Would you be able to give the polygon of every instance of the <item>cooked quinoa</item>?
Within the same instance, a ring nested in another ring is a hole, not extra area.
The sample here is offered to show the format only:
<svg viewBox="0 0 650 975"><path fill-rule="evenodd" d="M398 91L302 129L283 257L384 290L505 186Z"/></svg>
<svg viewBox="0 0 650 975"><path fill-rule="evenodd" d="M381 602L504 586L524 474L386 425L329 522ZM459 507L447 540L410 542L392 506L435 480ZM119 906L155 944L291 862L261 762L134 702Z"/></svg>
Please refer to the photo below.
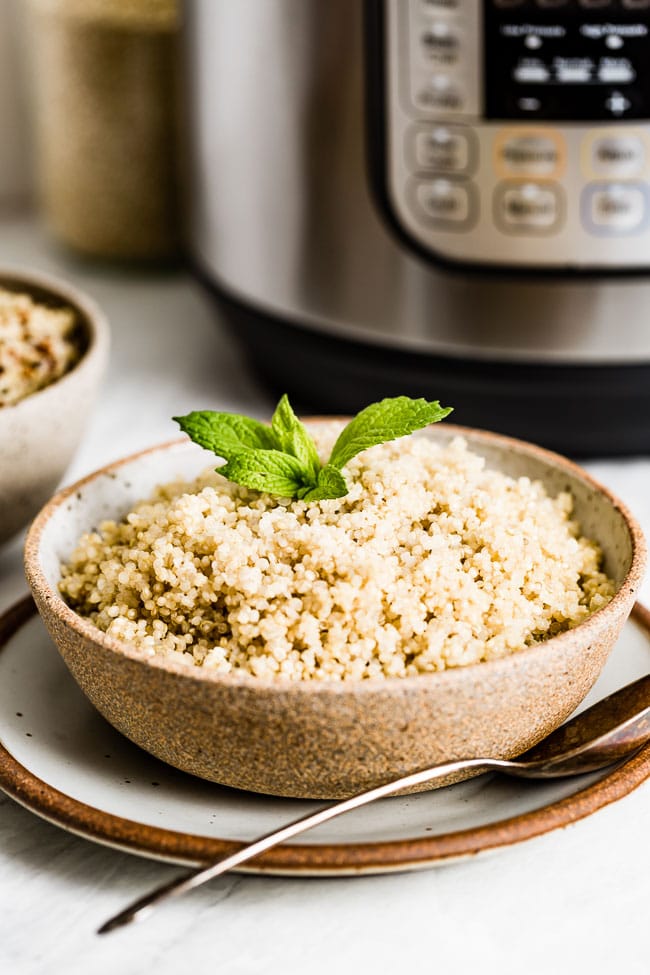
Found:
<svg viewBox="0 0 650 975"><path fill-rule="evenodd" d="M58 379L74 364L78 357L78 349L74 337L76 318L74 311L69 308L52 308L36 302L28 295L0 288L0 408L13 405Z"/></svg>
<svg viewBox="0 0 650 975"><path fill-rule="evenodd" d="M540 483L491 470L459 437L443 447L421 434L367 450L345 467L350 492L345 498L308 503L278 499L235 485L211 470L192 482L168 483L119 522L109 521L83 537L63 571L60 589L70 606L113 637L126 641L152 656L160 655L218 672L290 679L344 680L415 675L502 657L574 626L611 599L615 586L600 569L602 554L571 519L572 499L568 492L551 499ZM333 422L312 429L322 457L327 456L341 425Z"/></svg>

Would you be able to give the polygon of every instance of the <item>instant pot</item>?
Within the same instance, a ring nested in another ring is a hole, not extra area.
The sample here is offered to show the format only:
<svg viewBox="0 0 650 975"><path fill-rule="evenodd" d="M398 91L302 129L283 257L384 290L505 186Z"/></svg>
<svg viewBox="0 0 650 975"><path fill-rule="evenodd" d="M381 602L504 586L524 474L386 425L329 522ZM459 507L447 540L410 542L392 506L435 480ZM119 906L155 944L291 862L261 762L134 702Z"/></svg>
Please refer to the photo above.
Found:
<svg viewBox="0 0 650 975"><path fill-rule="evenodd" d="M569 453L630 453L650 448L650 0L314 0L189 0L186 7L186 64L189 81L189 235L193 261L261 376L305 409L347 413L385 395L424 395L455 407L454 421L537 440Z"/></svg>

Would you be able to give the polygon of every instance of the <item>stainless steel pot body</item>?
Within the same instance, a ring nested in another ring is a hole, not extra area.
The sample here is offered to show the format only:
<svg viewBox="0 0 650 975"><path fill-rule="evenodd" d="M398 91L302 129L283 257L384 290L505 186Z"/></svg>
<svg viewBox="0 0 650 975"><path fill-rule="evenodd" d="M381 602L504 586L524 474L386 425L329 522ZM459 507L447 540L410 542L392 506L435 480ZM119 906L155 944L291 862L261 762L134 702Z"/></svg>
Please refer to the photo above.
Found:
<svg viewBox="0 0 650 975"><path fill-rule="evenodd" d="M451 273L409 252L388 226L370 190L365 86L364 4L356 0L188 0L186 28L191 111L190 232L192 250L201 269L232 297L300 327L369 343L465 358L572 363L650 362L650 281L644 277L529 279L498 274Z"/></svg>

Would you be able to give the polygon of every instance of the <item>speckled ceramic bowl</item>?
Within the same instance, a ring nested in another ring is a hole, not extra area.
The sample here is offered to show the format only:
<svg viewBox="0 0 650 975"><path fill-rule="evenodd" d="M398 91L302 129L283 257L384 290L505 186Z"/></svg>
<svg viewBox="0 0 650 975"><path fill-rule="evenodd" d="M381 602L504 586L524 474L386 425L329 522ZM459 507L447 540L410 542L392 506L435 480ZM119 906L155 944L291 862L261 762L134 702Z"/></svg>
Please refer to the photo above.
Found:
<svg viewBox="0 0 650 975"><path fill-rule="evenodd" d="M17 268L0 267L0 287L27 294L38 301L54 307L67 306L76 311L78 338L81 354L75 366L57 381L11 406L0 408L0 545L24 527L50 496L61 479L79 442L104 371L108 352L108 324L96 305L71 285L46 275Z"/></svg>
<svg viewBox="0 0 650 975"><path fill-rule="evenodd" d="M611 602L573 630L506 658L423 676L350 682L281 682L214 673L144 655L133 647L112 639L72 611L57 593L61 562L67 559L80 535L106 517L120 517L157 485L179 475L191 478L211 462L211 457L187 441L166 445L113 464L57 495L36 518L26 543L26 571L39 611L75 679L101 713L131 740L171 765L228 786L283 796L337 798L441 761L485 755L506 758L518 754L545 736L571 713L593 685L631 609L645 567L646 551L640 528L622 504L582 470L561 457L519 441L442 424L428 431L437 441L463 432L472 448L505 473L542 480L552 495L568 488L575 496L575 510L584 534L598 541L605 552L605 569L616 581L617 593Z"/></svg>

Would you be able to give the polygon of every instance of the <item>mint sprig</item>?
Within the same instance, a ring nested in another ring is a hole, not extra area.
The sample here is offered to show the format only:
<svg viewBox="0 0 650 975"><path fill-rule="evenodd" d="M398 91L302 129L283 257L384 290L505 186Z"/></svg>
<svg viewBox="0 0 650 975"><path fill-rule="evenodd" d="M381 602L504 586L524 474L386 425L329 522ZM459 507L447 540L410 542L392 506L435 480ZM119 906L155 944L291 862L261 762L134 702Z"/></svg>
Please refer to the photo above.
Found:
<svg viewBox="0 0 650 975"><path fill-rule="evenodd" d="M309 474L310 482L316 483L321 466L315 443L292 409L286 393L280 400L273 415L271 423L271 435L275 442L275 448L295 457L301 464L302 468Z"/></svg>
<svg viewBox="0 0 650 975"><path fill-rule="evenodd" d="M441 407L438 401L430 402L405 396L384 399L365 408L340 433L327 464L321 464L314 441L293 410L286 395L279 401L269 426L242 415L208 411L197 411L174 419L193 441L224 458L226 464L217 470L228 479L249 488L277 496L312 501L341 498L349 491L342 469L353 457L371 447L407 436L419 429L443 419L453 410Z"/></svg>

